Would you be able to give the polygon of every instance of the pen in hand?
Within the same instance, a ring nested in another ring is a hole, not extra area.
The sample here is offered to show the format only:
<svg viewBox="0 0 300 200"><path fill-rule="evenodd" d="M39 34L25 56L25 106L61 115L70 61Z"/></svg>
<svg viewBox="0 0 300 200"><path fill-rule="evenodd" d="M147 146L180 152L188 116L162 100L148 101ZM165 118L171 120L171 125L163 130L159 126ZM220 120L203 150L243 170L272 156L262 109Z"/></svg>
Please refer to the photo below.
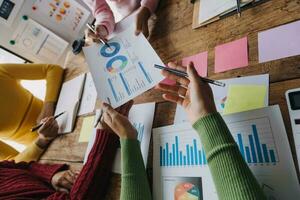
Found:
<svg viewBox="0 0 300 200"><path fill-rule="evenodd" d="M112 50L111 47L106 41L99 37L98 40L99 38L100 42L106 46L111 50ZM90 25L88 22L86 25L89 29L90 30L95 34L97 35L97 34L93 25Z"/></svg>
<svg viewBox="0 0 300 200"><path fill-rule="evenodd" d="M41 123L35 126L31 129L31 132L33 132L37 130L45 124L43 123ZM55 118L53 119L56 119L60 116L64 114L66 112L62 112L57 115L53 117Z"/></svg>
<svg viewBox="0 0 300 200"><path fill-rule="evenodd" d="M167 67L155 64L154 67L158 69L165 70L178 76L188 78L188 74L185 72L170 68L167 68ZM216 80L208 79L209 78L200 77L202 80L203 81L217 86L224 87L226 86L226 84L222 82Z"/></svg>

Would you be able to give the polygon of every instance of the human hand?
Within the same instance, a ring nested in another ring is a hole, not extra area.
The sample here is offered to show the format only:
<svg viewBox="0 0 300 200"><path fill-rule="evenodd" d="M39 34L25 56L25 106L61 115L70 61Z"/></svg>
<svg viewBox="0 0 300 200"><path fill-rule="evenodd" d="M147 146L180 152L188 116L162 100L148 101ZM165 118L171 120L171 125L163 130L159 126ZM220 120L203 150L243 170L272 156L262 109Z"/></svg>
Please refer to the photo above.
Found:
<svg viewBox="0 0 300 200"><path fill-rule="evenodd" d="M66 171L61 171L57 173L52 177L51 182L51 183L53 187L56 191L64 192L68 193L71 189L78 176L79 173L71 170L64 170Z"/></svg>
<svg viewBox="0 0 300 200"><path fill-rule="evenodd" d="M55 139L58 135L58 127L59 129L57 122L54 118L55 117L49 117L41 120L41 123L44 123L38 131L38 133L39 135L37 140L36 143L40 148L45 149L51 141Z"/></svg>
<svg viewBox="0 0 300 200"><path fill-rule="evenodd" d="M161 89L164 93L163 96L164 99L169 101L174 102L182 106L185 110L191 123L195 123L199 119L211 113L216 112L216 109L213 97L212 91L208 83L203 82L199 77L194 67L193 63L190 63L187 67L188 78L180 77L174 74L164 70L162 72L163 75L169 79L174 80L179 84L173 86L162 84L158 84L157 88ZM175 69L182 71L186 71L186 68L180 66L173 63L169 63L168 66Z"/></svg>
<svg viewBox="0 0 300 200"><path fill-rule="evenodd" d="M136 29L135 34L138 35L142 32L147 39L149 35L148 21L151 15L151 11L147 8L143 6L142 5L139 9L138 13L136 17Z"/></svg>
<svg viewBox="0 0 300 200"><path fill-rule="evenodd" d="M94 32L88 28L88 29L85 30L85 39L86 37L85 41L88 43L95 42L99 42L99 40L100 38L106 41L108 36L108 31L104 25L96 25L95 30L95 32Z"/></svg>
<svg viewBox="0 0 300 200"><path fill-rule="evenodd" d="M103 111L103 122L106 125L115 133L121 138L124 139L136 139L137 137L137 132L136 130L127 118L129 111L133 104L133 101L131 101L114 110L109 104L103 103L102 107Z"/></svg>
<svg viewBox="0 0 300 200"><path fill-rule="evenodd" d="M38 117L36 121L38 122L36 123L40 123L41 120L47 117L53 116L55 108L55 103L53 102L45 102L39 116Z"/></svg>

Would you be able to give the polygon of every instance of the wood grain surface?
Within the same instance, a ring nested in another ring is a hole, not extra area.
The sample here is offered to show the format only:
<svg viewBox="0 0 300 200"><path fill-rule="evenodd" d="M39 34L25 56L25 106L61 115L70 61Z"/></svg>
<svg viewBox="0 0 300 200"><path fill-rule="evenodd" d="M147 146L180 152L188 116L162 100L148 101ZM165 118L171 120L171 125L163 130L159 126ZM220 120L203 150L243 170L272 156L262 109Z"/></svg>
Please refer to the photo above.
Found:
<svg viewBox="0 0 300 200"><path fill-rule="evenodd" d="M208 74L210 78L217 79L232 78L241 76L254 75L268 73L270 74L270 105L279 104L281 109L295 163L296 157L294 143L291 128L285 96L286 90L294 88L300 87L300 56L296 56L265 63L258 64L258 53L257 36L258 32L268 29L300 19L300 0L272 0L256 7L250 9L242 13L242 17L232 16L213 23L198 29L192 30L193 5L189 1L175 0L164 1L162 0L157 11L156 15L151 18L150 26L152 31L150 39L151 44L165 63L172 61L179 61L184 57L205 51L209 51L208 64ZM81 169L87 143L78 143L78 139L83 117L79 117L76 124L75 130L70 134L62 136L55 140L43 156L40 162L53 163L66 163L75 169ZM214 50L215 46L244 37L248 35L249 51L249 65L247 68L237 69L221 73L214 74ZM174 117L176 105L165 101L161 97L161 93L153 89L136 98L134 103L157 102L153 127L157 127L172 124ZM73 78L84 72L88 72L88 67L82 54L76 56L69 54L65 64L66 69L65 80ZM119 199L120 189L120 175L113 174L110 183L110 188L105 199ZM149 177L149 181L152 185L152 140L151 142L147 170Z"/></svg>

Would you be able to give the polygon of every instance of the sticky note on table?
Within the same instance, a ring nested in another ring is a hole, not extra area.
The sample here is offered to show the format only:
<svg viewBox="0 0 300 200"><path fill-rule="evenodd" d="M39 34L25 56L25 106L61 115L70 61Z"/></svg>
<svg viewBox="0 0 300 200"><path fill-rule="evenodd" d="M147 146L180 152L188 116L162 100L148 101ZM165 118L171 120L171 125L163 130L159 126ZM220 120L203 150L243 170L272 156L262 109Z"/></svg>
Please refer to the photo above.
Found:
<svg viewBox="0 0 300 200"><path fill-rule="evenodd" d="M90 116L83 118L83 120L82 125L79 138L79 142L88 142L91 135L93 131L94 120L94 116Z"/></svg>
<svg viewBox="0 0 300 200"><path fill-rule="evenodd" d="M258 33L258 41L259 59L259 63L270 61L274 60L288 57L298 55L300 54L300 21L295 22L284 25L271 29Z"/></svg>
<svg viewBox="0 0 300 200"><path fill-rule="evenodd" d="M233 113L246 111L260 108L265 107L265 98L267 94L267 87L263 85L230 85L228 91L227 99L225 104L225 108L223 114L229 114Z"/></svg>
<svg viewBox="0 0 300 200"><path fill-rule="evenodd" d="M235 41L220 45L216 47L215 48L215 73L227 71L233 69L240 68L248 66L248 44L247 37L243 38Z"/></svg>
<svg viewBox="0 0 300 200"><path fill-rule="evenodd" d="M195 68L200 76L205 77L207 76L208 58L208 53L207 51L205 52L199 53L192 56L186 57L182 59L182 64L183 66L187 66L190 62L193 62L195 67Z"/></svg>

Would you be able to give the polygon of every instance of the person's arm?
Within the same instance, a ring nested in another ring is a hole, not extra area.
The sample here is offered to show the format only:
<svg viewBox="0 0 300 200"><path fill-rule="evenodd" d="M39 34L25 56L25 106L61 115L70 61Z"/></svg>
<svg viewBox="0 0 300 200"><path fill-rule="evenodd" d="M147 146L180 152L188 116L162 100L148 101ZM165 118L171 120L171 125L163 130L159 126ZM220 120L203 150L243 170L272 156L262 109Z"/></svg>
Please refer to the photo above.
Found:
<svg viewBox="0 0 300 200"><path fill-rule="evenodd" d="M36 177L42 181L48 184L51 184L52 177L58 172L61 171L68 169L68 167L67 165L57 164L43 164L35 162L23 162L17 163L14 161L3 161L1 162L0 163L0 167L14 169L20 169L28 171L31 175Z"/></svg>
<svg viewBox="0 0 300 200"><path fill-rule="evenodd" d="M121 139L121 150L122 170L121 191L121 195L120 200L138 200L142 199L147 200L151 200L151 194L149 185L145 168L141 153L139 141L135 139Z"/></svg>
<svg viewBox="0 0 300 200"><path fill-rule="evenodd" d="M98 33L101 34L99 35L105 38L105 36L109 35L113 32L115 25L115 21L113 13L109 6L105 0L84 0L84 1L90 9L92 12L92 13L96 20L95 24L96 30L97 32L97 27L99 27L103 26L106 28L107 34Z"/></svg>
<svg viewBox="0 0 300 200"><path fill-rule="evenodd" d="M46 86L47 86L46 91L45 102L56 102L58 97L59 91L61 84L63 76L63 70L59 65L47 64L3 64L2 63L1 68L2 69L8 78L19 80L39 80L44 79L47 81Z"/></svg>
<svg viewBox="0 0 300 200"><path fill-rule="evenodd" d="M172 86L161 84L157 86L164 91L163 96L166 100L180 104L185 110L190 121L199 134L204 148L210 169L216 188L218 195L220 199L241 199L245 200L256 199L266 199L262 190L259 184L250 170L248 166L242 157L236 144L222 117L217 113L215 105L212 91L208 83L204 83L195 70L193 63L190 63L187 68L188 78L180 77L166 71L162 71L163 75L172 80L179 82L181 86ZM184 71L186 69L173 63L168 63L169 67Z"/></svg>
<svg viewBox="0 0 300 200"><path fill-rule="evenodd" d="M108 131L98 129L97 132L96 140L90 153L88 157L88 161L84 166L74 184L70 192L70 199L101 199L105 195L108 186L111 169L114 159L115 154L118 146L118 137Z"/></svg>
<svg viewBox="0 0 300 200"><path fill-rule="evenodd" d="M264 199L265 197L263 192L259 184L241 155L237 145L234 140L227 126L219 113L212 113L200 119L192 125L196 131L197 131L201 139L202 144L206 153L206 156L212 177L219 197L230 199ZM224 184L225 179L230 184Z"/></svg>

